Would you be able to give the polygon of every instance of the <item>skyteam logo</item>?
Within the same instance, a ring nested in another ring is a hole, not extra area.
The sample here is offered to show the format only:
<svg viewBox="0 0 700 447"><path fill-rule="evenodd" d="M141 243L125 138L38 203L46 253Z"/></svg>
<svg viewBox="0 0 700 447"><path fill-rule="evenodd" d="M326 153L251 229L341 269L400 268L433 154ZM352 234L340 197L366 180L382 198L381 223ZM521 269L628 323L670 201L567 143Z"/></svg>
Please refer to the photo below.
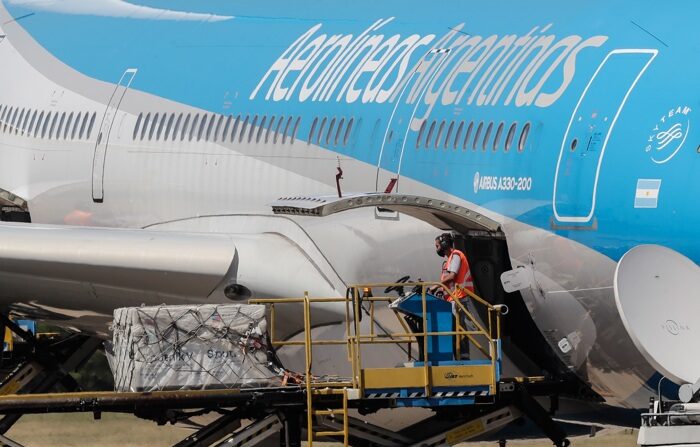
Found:
<svg viewBox="0 0 700 447"><path fill-rule="evenodd" d="M648 143L645 150L650 153L652 161L657 164L662 164L666 163L675 157L683 147L690 129L690 120L689 116L692 110L689 106L678 106L671 109L660 118L648 138Z"/></svg>
<svg viewBox="0 0 700 447"><path fill-rule="evenodd" d="M477 171L474 176L473 187L474 192L476 195L479 191L480 179L480 173Z"/></svg>

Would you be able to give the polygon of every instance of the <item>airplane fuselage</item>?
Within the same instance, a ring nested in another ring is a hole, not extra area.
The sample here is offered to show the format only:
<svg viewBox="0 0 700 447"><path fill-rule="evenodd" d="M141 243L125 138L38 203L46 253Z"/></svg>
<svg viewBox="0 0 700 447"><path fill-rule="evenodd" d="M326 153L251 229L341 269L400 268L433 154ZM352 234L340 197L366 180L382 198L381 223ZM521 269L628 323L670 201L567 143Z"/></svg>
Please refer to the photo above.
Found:
<svg viewBox="0 0 700 447"><path fill-rule="evenodd" d="M305 232L342 284L389 279L408 274L435 277L439 260L431 253L434 228L405 219L379 219L370 211L322 222L307 217L284 221L271 215L269 204L281 196L336 193L336 173L342 168L341 191L392 191L452 200L502 223L512 265L533 269L534 285L521 293L537 326L562 361L611 404L640 407L659 377L632 345L615 309L612 281L616 263L630 248L647 243L660 244L700 261L699 212L694 199L700 188L694 180L700 156L694 136L698 99L693 87L697 6L687 1L660 8L650 2L594 2L576 13L554 1L477 3L450 1L438 5L394 0L377 3L290 2L148 2L149 8L133 9L130 3L99 10L75 2L34 4L13 0L0 7L0 62L0 188L27 199L33 223L249 234L256 232ZM36 304L60 312L60 301ZM101 303L101 314L120 303Z"/></svg>

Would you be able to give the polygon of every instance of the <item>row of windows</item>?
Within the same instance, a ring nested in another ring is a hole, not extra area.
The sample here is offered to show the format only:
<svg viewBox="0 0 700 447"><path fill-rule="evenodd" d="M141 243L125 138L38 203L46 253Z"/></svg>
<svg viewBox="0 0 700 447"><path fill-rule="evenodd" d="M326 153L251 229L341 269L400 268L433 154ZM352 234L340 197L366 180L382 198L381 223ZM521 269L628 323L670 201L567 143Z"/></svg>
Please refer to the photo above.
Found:
<svg viewBox="0 0 700 447"><path fill-rule="evenodd" d="M91 137L96 118L96 113L84 112L48 112L8 106L0 106L0 130L4 133L11 133L39 138L71 140L87 140Z"/></svg>
<svg viewBox="0 0 700 447"><path fill-rule="evenodd" d="M339 146L337 145L347 146L351 136L355 121L354 117L347 120L343 117L339 119L334 117L329 120L327 117L320 118L316 117L311 126L307 142L309 145L312 143Z"/></svg>
<svg viewBox="0 0 700 447"><path fill-rule="evenodd" d="M278 142L294 144L301 121L301 117L285 116L274 116L270 117L254 115L239 116L211 114L177 114L141 113L138 117L134 128L133 135L133 140L177 141L207 141L224 143L229 142L261 142L277 144Z"/></svg>
<svg viewBox="0 0 700 447"><path fill-rule="evenodd" d="M454 121L448 122L444 120L440 122L434 120L429 124L425 120L420 129L416 144L416 150L422 147L427 148L459 149L466 150L471 147L472 151L480 149L484 151L491 149L497 152L502 146L507 153L513 148L518 130L518 123L514 122L506 129L506 123L502 122L497 125L493 122L486 123L482 121L477 123L476 122ZM529 121L522 126L517 142L518 152L524 151L531 128Z"/></svg>

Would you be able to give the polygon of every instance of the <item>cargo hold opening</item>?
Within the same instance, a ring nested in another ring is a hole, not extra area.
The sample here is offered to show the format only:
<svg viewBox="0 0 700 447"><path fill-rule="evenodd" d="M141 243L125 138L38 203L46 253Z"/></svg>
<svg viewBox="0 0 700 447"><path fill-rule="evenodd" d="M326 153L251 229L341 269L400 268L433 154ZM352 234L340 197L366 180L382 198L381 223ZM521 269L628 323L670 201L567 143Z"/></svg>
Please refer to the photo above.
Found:
<svg viewBox="0 0 700 447"><path fill-rule="evenodd" d="M374 207L383 212L389 211L403 213L426 222L443 231L453 232L455 239L455 246L467 255L478 295L492 304L506 304L510 310L509 316L503 320L503 350L507 357L522 374L528 376L543 376L566 384L567 395L581 399L601 401L600 397L566 367L549 345L533 320L520 292L505 293L500 278L501 274L512 269L506 237L499 223L473 210L438 199L402 194L378 193L348 195L342 198L330 196L318 196L283 198L272 204L274 214L323 217L358 208Z"/></svg>

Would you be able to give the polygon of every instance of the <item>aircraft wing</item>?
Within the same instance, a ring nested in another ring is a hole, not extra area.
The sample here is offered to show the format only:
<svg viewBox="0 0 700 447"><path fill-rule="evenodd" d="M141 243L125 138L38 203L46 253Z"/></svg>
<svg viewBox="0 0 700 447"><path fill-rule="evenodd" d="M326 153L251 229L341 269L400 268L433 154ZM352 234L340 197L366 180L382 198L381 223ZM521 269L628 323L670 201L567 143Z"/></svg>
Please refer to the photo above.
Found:
<svg viewBox="0 0 700 447"><path fill-rule="evenodd" d="M296 245L277 235L271 234L234 235L210 233L195 233L130 229L97 228L51 225L1 223L0 228L0 299L6 303L14 303L12 309L36 319L73 321L65 324L84 330L103 331L115 308L146 305L215 303L236 301L243 302L252 295L259 297L302 296L305 290L317 296L339 296L345 292L343 286L331 282Z"/></svg>

